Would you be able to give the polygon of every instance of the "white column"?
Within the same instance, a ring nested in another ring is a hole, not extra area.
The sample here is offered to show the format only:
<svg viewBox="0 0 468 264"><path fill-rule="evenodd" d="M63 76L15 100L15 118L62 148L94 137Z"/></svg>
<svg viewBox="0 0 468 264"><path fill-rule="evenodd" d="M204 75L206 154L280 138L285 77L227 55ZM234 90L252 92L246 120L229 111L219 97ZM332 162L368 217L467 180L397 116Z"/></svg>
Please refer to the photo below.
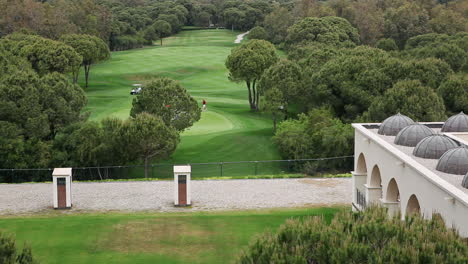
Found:
<svg viewBox="0 0 468 264"><path fill-rule="evenodd" d="M187 205L191 206L191 173L187 173L186 179L187 179L186 185L187 191Z"/></svg>
<svg viewBox="0 0 468 264"><path fill-rule="evenodd" d="M373 205L380 205L381 203L380 199L382 198L382 187L371 187L366 184L365 183L366 195L366 202L368 206Z"/></svg>
<svg viewBox="0 0 468 264"><path fill-rule="evenodd" d="M53 176L53 186L52 184L53 190L53 206L54 208L58 208L58 199L57 182L57 177L55 176Z"/></svg>
<svg viewBox="0 0 468 264"><path fill-rule="evenodd" d="M174 174L174 187L175 185L174 192L174 203L175 205L179 205L178 192L178 176L179 176L178 174Z"/></svg>
<svg viewBox="0 0 468 264"><path fill-rule="evenodd" d="M400 207L400 202L392 202L386 201L382 199L381 200L381 204L388 209L388 213L390 217L394 217L395 216L399 213Z"/></svg>
<svg viewBox="0 0 468 264"><path fill-rule="evenodd" d="M65 177L66 179L66 206L67 208L71 208L72 206L72 188L71 186L72 182L72 178L71 173L69 177Z"/></svg>

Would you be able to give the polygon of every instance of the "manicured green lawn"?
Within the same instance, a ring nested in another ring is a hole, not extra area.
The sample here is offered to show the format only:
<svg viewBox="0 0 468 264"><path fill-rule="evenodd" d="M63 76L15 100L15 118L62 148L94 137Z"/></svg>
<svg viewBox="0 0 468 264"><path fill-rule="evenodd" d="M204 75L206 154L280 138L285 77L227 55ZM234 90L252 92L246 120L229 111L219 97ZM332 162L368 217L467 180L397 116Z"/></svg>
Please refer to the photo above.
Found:
<svg viewBox="0 0 468 264"><path fill-rule="evenodd" d="M301 208L295 209L223 212L213 213L134 213L130 214L116 213L94 214L74 214L68 215L64 212L57 212L47 216L37 216L18 218L0 218L0 231L15 235L20 246L25 242L30 244L34 254L41 263L114 263L118 264L129 263L231 263L243 248L247 246L254 236L268 230L275 230L290 217L303 217L315 215L323 215L327 219L331 219L336 212L345 209L339 208Z"/></svg>
<svg viewBox="0 0 468 264"><path fill-rule="evenodd" d="M232 32L228 30L195 30L186 31L164 40L163 45L121 52L114 52L111 59L92 68L90 80L90 86L86 91L88 98L88 105L86 110L91 112L91 120L98 120L111 116L122 118L128 117L133 97L129 93L133 84L143 82L157 76L165 76L179 80L182 84L200 104L203 99L207 100L208 111L202 113L202 119L182 135L181 142L171 160L165 161L172 163L183 163L229 161L262 160L279 159L278 151L271 141L272 134L272 122L268 115L250 112L247 99L247 92L244 83L236 84L228 80L228 72L224 65L226 59L234 45L233 41L240 32Z"/></svg>

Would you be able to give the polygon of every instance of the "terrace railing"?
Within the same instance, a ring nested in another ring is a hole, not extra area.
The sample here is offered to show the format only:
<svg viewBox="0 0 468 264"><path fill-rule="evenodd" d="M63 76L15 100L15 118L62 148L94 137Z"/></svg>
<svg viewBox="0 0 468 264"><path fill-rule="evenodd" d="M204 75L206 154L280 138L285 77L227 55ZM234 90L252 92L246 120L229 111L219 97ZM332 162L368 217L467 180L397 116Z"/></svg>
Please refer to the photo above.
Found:
<svg viewBox="0 0 468 264"><path fill-rule="evenodd" d="M356 197L357 195L356 200L357 203L360 207L361 210L366 209L367 205L366 202L366 198L365 194L360 191L360 190L356 188Z"/></svg>
<svg viewBox="0 0 468 264"><path fill-rule="evenodd" d="M227 162L189 163L192 168L192 179L219 178L244 178L264 176L266 177L271 176L292 176L324 174L335 173L347 173L352 170L353 162L353 156L309 159L283 160L249 161ZM79 167L73 168L73 181L95 181L128 179L128 180L145 178L143 165L132 165L128 166ZM47 168L43 169L0 169L0 183L44 182L50 181L53 168ZM173 179L173 166L176 164L150 164L148 170L148 178L157 179Z"/></svg>

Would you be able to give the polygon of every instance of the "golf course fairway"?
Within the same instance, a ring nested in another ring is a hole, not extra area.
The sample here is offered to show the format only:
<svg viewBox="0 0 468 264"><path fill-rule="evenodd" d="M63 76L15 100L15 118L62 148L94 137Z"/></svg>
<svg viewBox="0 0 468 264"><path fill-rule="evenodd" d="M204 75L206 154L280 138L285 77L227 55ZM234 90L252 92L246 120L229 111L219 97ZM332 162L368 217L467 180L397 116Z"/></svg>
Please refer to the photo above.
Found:
<svg viewBox="0 0 468 264"><path fill-rule="evenodd" d="M96 121L109 117L128 118L134 96L129 94L133 84L142 83L158 76L169 77L179 81L198 102L200 106L203 99L207 101L207 111L203 112L200 121L181 134L181 142L170 160L164 162L177 163L185 163L231 161L264 160L279 159L279 154L271 139L273 135L271 118L267 114L250 112L247 97L247 90L244 83L234 83L228 80L228 71L225 66L225 61L232 48L240 44L234 44L235 37L241 32L232 32L228 30L194 30L185 31L163 40L163 45L112 53L111 59L103 63L93 66L90 78L90 87L85 91L88 98L88 104L86 110L90 112L90 119Z"/></svg>

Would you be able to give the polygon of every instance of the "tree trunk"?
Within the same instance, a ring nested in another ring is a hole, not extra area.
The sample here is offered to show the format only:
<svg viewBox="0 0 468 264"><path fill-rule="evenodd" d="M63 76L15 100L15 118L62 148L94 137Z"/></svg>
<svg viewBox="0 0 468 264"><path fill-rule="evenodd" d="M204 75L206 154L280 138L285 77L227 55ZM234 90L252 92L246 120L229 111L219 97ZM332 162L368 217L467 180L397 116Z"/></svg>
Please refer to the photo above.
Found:
<svg viewBox="0 0 468 264"><path fill-rule="evenodd" d="M144 170L145 178L148 178L148 165L149 157L145 157L145 161L144 168L145 166Z"/></svg>
<svg viewBox="0 0 468 264"><path fill-rule="evenodd" d="M276 132L277 123L277 119L276 114L275 112L272 113L273 119L273 132Z"/></svg>
<svg viewBox="0 0 468 264"><path fill-rule="evenodd" d="M255 81L254 79L253 83L252 87L253 85L254 94L256 95L254 99L254 102L256 110L259 110L259 98L260 94L259 93L256 89L256 79Z"/></svg>
<svg viewBox="0 0 468 264"><path fill-rule="evenodd" d="M89 65L85 65L84 67L85 71L85 88L89 88L88 87L89 74L91 66L89 63Z"/></svg>
<svg viewBox="0 0 468 264"><path fill-rule="evenodd" d="M162 38L161 36L160 41L160 46L162 46L163 45Z"/></svg>
<svg viewBox="0 0 468 264"><path fill-rule="evenodd" d="M101 181L103 180L100 170L99 166L97 169L99 177L100 177Z"/></svg>
<svg viewBox="0 0 468 264"><path fill-rule="evenodd" d="M73 83L76 84L77 84L78 81L80 68L82 66L78 67L74 72L73 70Z"/></svg>
<svg viewBox="0 0 468 264"><path fill-rule="evenodd" d="M252 110L256 110L257 109L256 105L256 101L257 95L256 90L254 85L252 85L252 89L253 99L252 103L253 107Z"/></svg>
<svg viewBox="0 0 468 264"><path fill-rule="evenodd" d="M246 83L248 90L248 97L250 108L251 110L255 110L255 106L253 102L254 102L252 96L251 84L250 81L246 81Z"/></svg>

